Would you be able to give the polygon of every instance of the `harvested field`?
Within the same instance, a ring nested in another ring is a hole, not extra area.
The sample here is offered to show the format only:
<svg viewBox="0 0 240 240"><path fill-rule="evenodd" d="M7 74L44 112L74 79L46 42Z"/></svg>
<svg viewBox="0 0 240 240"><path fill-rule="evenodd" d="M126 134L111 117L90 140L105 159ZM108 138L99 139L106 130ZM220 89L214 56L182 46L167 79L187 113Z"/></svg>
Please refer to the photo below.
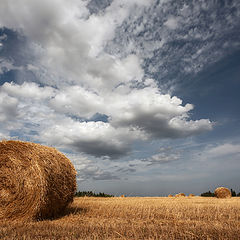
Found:
<svg viewBox="0 0 240 240"><path fill-rule="evenodd" d="M239 239L240 233L240 198L223 199L199 197L189 198L148 197L127 197L101 198L86 197L82 198L75 198L73 203L62 215L55 219L36 222L32 221L28 223L17 222L13 223L2 222L0 225L0 239L62 239L164 239L168 240L175 239Z"/></svg>

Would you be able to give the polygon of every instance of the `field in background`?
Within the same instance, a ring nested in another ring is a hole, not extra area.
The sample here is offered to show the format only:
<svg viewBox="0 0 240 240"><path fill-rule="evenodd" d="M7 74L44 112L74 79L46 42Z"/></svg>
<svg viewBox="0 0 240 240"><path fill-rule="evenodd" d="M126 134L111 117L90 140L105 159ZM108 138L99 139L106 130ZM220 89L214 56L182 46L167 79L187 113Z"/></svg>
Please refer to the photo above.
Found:
<svg viewBox="0 0 240 240"><path fill-rule="evenodd" d="M240 198L222 199L198 197L182 197L178 198L156 197L133 197L117 198L119 197L106 198L80 197L75 199L73 203L66 211L63 216L55 219L36 222L23 223L19 222L13 223L0 222L0 239L62 239L164 239L168 240L175 239L236 239L240 239Z"/></svg>

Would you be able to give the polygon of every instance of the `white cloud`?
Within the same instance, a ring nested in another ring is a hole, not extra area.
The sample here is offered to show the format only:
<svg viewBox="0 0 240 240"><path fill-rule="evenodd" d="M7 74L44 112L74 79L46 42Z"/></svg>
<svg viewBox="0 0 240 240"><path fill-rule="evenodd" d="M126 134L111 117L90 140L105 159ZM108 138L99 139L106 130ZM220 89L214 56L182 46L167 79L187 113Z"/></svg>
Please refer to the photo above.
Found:
<svg viewBox="0 0 240 240"><path fill-rule="evenodd" d="M240 153L240 144L236 144L226 143L224 144L222 144L215 147L210 148L207 152L206 154L208 155L208 154L212 157L220 157L230 155L239 155Z"/></svg>
<svg viewBox="0 0 240 240"><path fill-rule="evenodd" d="M18 98L22 98L31 99L41 100L52 97L54 94L54 89L50 87L39 87L36 83L26 82L25 82L21 85L16 84L12 82L11 83L5 82L1 87L1 91L2 91L6 93L10 96Z"/></svg>
<svg viewBox="0 0 240 240"><path fill-rule="evenodd" d="M17 109L18 103L17 99L9 96L5 93L0 91L0 122L7 122L15 119L16 118L18 114Z"/></svg>
<svg viewBox="0 0 240 240"><path fill-rule="evenodd" d="M163 24L166 25L169 29L173 30L177 28L178 26L178 22L177 18L171 17L167 18L169 19Z"/></svg>
<svg viewBox="0 0 240 240"><path fill-rule="evenodd" d="M103 83L105 87L109 85L112 86L111 81L116 82L120 78L124 81L124 79L136 74L134 71L137 70L133 65L136 60L132 57L128 57L126 61L116 60L113 57L103 56L96 57L101 54L105 44L114 37L114 32L117 26L119 26L130 13L132 8L143 7L151 3L151 1L120 1L116 0L108 7L103 15L89 15L87 7L87 1L81 1L71 0L67 2L63 0L57 1L56 0L50 1L44 0L40 3L27 0L22 2L8 1L4 0L1 4L0 15L0 25L16 29L21 29L27 37L43 47L45 53L42 57L41 62L59 76L63 77L70 82L85 83L96 86ZM21 8L22 4L24 4L25 8ZM107 78L105 81L101 78Z"/></svg>
<svg viewBox="0 0 240 240"><path fill-rule="evenodd" d="M73 115L78 116L84 118L89 118L93 116L96 112L103 112L102 109L104 105L103 101L104 99L98 95L98 94L91 91L87 91L87 90L79 86L75 85L62 90L63 91L59 91L56 95L50 102L51 107L60 113L64 113Z"/></svg>

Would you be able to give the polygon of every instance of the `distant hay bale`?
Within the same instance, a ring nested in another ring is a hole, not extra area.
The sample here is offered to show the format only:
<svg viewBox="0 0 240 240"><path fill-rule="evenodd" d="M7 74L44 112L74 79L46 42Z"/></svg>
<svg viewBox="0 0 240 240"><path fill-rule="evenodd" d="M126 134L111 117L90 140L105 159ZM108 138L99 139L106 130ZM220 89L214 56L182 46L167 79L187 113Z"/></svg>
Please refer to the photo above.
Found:
<svg viewBox="0 0 240 240"><path fill-rule="evenodd" d="M176 197L185 197L185 194L183 193L179 193L174 196Z"/></svg>
<svg viewBox="0 0 240 240"><path fill-rule="evenodd" d="M121 195L121 197L125 197L125 195Z"/></svg>
<svg viewBox="0 0 240 240"><path fill-rule="evenodd" d="M228 188L222 187L218 187L214 192L215 197L220 198L231 198L231 192Z"/></svg>
<svg viewBox="0 0 240 240"><path fill-rule="evenodd" d="M61 212L73 199L76 189L76 172L72 164L69 159L55 149L37 144L28 142L14 141L2 141L0 144L0 219L10 219L12 220L19 219L23 220L36 219L52 218Z"/></svg>
<svg viewBox="0 0 240 240"><path fill-rule="evenodd" d="M169 194L168 197L173 197L173 195L171 194Z"/></svg>
<svg viewBox="0 0 240 240"><path fill-rule="evenodd" d="M194 197L196 195L193 194L189 194L189 197Z"/></svg>

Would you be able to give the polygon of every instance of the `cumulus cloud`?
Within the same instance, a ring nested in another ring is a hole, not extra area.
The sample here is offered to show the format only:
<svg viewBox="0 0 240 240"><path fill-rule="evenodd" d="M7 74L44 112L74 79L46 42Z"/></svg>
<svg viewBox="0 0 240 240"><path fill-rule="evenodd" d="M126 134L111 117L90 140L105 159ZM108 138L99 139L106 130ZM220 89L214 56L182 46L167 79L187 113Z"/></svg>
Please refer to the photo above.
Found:
<svg viewBox="0 0 240 240"><path fill-rule="evenodd" d="M42 100L47 98L51 98L51 96L54 96L54 89L50 87L44 86L46 87L40 87L35 83L24 82L22 85L19 85L12 82L10 83L5 82L1 87L1 91L2 91L8 94L8 96L11 96L17 98L24 98L29 99Z"/></svg>
<svg viewBox="0 0 240 240"><path fill-rule="evenodd" d="M106 5L105 9L98 14L90 14L88 7L89 1L70 0L36 1L25 0L20 2L9 0L2 0L0 11L0 25L16 30L26 37L27 41L21 41L20 46L30 44L35 56L23 62L16 58L12 64L8 63L9 69L18 66L22 72L29 71L34 73L35 78L29 78L21 84L13 83L4 83L1 87L0 103L2 101L0 110L3 122L15 117L21 124L21 128L17 129L20 135L24 135L31 139L41 141L50 145L65 147L74 151L100 157L105 157L115 159L127 155L136 141L144 141L155 139L187 137L211 130L213 124L207 119L191 120L189 112L193 109L193 105L189 104L183 105L180 98L163 93L155 80L147 78L145 70L142 66L144 58L127 46L121 48L125 54L121 56L106 46L116 37L116 33L136 12L136 18L140 17L144 11L151 9L153 1L126 1L115 0ZM181 21L173 17L165 18L165 29L175 30ZM157 43L151 43L145 47L153 52L156 47L162 47L166 39ZM108 119L104 122L92 120L96 114L104 115ZM164 155L156 155L151 158L152 163L164 161ZM103 173L95 177L101 179L111 177L108 173ZM138 28L139 32L146 27L146 21ZM2 65L7 66L6 55ZM159 75L164 75L164 71L160 71ZM164 32L163 37L169 32ZM5 41L9 40L4 36Z"/></svg>
<svg viewBox="0 0 240 240"><path fill-rule="evenodd" d="M42 63L53 71L58 72L60 76L64 76L68 81L91 83L96 87L98 82L102 83L101 77L109 76L109 81L105 81L104 87L111 85L111 81L121 78L123 72L136 70L131 70L130 66L120 67L119 60L115 62L114 58L106 56L101 56L97 59L97 55L102 55L102 51L105 44L114 37L114 32L117 26L119 26L130 13L132 8L143 7L149 5L152 1L120 1L116 0L108 7L103 15L90 15L86 6L88 1L80 1L72 0L67 2L63 0L59 1L54 0L50 2L45 0L39 3L26 0L20 3L13 1L3 1L1 4L0 17L0 25L16 29L21 29L27 37L42 47L45 53L42 57ZM25 5L24 11L20 11L22 4ZM111 73L116 70L120 76ZM128 65L128 61L122 64Z"/></svg>
<svg viewBox="0 0 240 240"><path fill-rule="evenodd" d="M128 126L134 126L157 138L172 138L183 137L193 135L207 130L211 130L212 126L209 120L204 119L197 121L188 121L188 112L194 108L190 103L182 107L182 102L179 98L168 95L161 94L157 88L151 86L140 89L133 89L125 96L116 96L115 100L116 102L115 107L112 113L112 118L111 122L113 125Z"/></svg>
<svg viewBox="0 0 240 240"><path fill-rule="evenodd" d="M78 86L73 86L58 94L51 100L51 104L56 111L76 115L83 118L93 116L96 112L109 116L109 123L114 127L133 127L140 130L153 137L158 138L174 138L190 136L212 129L212 125L210 121L206 119L202 119L198 121L188 120L188 112L193 109L193 105L190 104L182 105L182 100L176 97L172 97L167 94L161 94L155 85L151 85L140 89L134 87L133 89L126 85L121 85L106 96L86 90Z"/></svg>
<svg viewBox="0 0 240 240"><path fill-rule="evenodd" d="M73 120L67 117L63 123L63 121L59 124L52 126L41 134L42 138L45 142L59 146L67 146L72 148L78 152L84 152L88 154L92 155L96 157L102 157L104 156L112 158L118 158L127 154L130 150L130 146L136 138L140 140L141 134L136 131L130 130L127 128L119 128L121 129L113 128L109 123L99 122L78 122Z"/></svg>
<svg viewBox="0 0 240 240"><path fill-rule="evenodd" d="M17 99L9 96L5 93L0 91L0 122L8 122L6 121L14 120L17 116L18 114L17 109L18 103Z"/></svg>

